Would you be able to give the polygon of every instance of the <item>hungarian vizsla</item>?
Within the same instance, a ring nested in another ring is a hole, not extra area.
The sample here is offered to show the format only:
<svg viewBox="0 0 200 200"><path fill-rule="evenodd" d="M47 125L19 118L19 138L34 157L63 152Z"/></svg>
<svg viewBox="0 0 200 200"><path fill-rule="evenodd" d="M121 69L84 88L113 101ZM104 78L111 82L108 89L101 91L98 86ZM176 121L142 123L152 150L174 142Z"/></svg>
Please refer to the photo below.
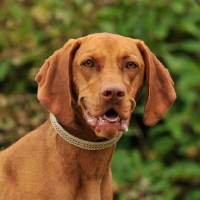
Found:
<svg viewBox="0 0 200 200"><path fill-rule="evenodd" d="M127 130L131 115L135 108L136 102L140 96L144 81L146 82L146 102L143 117L144 123L149 126L156 124L172 105L176 97L172 80L168 71L142 41L108 33L99 33L76 39L71 39L59 50L46 60L36 77L38 84L38 98L50 113L50 118L41 126L24 137L7 149L0 152L0 200L109 200L113 199L112 190L112 177L110 167L111 160L116 144L123 132Z"/></svg>

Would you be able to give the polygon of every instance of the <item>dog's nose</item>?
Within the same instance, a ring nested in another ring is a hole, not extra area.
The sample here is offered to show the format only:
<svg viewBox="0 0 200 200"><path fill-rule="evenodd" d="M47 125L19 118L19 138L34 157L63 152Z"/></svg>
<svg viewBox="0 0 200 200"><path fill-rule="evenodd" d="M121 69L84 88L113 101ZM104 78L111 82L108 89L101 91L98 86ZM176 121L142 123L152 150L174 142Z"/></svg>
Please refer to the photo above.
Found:
<svg viewBox="0 0 200 200"><path fill-rule="evenodd" d="M125 91L124 87L120 84L114 83L106 83L108 84L104 84L101 88L100 92L102 97L103 97L103 99L110 101L110 100L115 101L119 101L123 99L125 95Z"/></svg>

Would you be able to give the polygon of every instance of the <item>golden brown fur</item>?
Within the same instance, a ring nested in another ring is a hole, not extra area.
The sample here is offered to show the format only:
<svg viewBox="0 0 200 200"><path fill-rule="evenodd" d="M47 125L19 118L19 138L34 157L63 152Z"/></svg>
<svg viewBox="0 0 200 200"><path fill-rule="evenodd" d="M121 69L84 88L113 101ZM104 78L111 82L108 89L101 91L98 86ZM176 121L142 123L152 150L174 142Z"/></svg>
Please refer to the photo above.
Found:
<svg viewBox="0 0 200 200"><path fill-rule="evenodd" d="M173 82L168 72L148 48L142 41L107 33L94 34L67 42L64 47L57 51L45 62L35 79L39 82L38 97L41 102L57 119L64 129L76 137L89 141L98 141L101 139L111 139L118 136L120 132L124 127L109 115L104 114L110 110L114 110L115 118L124 119L128 123L141 92L144 81L146 79L147 90L146 93L146 102L143 120L146 125L154 125L167 111L176 97L173 86ZM113 198L112 193L112 177L110 169L111 158L115 148L115 145L103 150L95 151L81 149L70 144L62 139L54 130L49 119L44 124L24 137L16 143L4 151L0 152L0 200L30 200L34 199L41 200L110 200ZM102 124L97 119L99 116L108 117L108 122ZM91 123L87 120L88 111L95 121Z"/></svg>

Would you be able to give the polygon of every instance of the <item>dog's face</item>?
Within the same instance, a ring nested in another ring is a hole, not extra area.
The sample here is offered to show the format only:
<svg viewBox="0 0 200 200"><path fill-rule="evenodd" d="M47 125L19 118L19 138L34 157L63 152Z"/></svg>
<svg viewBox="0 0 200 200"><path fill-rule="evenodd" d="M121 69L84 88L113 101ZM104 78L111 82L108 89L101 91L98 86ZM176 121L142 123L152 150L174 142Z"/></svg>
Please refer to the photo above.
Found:
<svg viewBox="0 0 200 200"><path fill-rule="evenodd" d="M72 67L73 86L78 100L78 104L81 106L85 121L94 129L96 135L101 138L111 139L118 136L121 131L127 131L131 114L136 105L136 100L139 96L141 91L144 79L144 64L142 56L136 44L133 40L119 36L101 35L101 34L94 37L90 37L85 41L84 41L76 52L73 60Z"/></svg>
<svg viewBox="0 0 200 200"><path fill-rule="evenodd" d="M135 107L141 92L143 83L145 78L146 84L146 102L143 116L143 120L146 125L153 125L158 122L171 106L176 97L172 80L168 71L142 41L129 38L118 35L105 33L91 35L73 40L69 40L64 47L54 53L44 64L35 78L39 84L38 93L38 97L41 102L57 119L61 125L68 126L77 125L81 122L82 126L87 123L94 131L97 137L105 139L110 139L118 136L121 131L127 130L131 114ZM77 115L81 111L85 119L77 119Z"/></svg>

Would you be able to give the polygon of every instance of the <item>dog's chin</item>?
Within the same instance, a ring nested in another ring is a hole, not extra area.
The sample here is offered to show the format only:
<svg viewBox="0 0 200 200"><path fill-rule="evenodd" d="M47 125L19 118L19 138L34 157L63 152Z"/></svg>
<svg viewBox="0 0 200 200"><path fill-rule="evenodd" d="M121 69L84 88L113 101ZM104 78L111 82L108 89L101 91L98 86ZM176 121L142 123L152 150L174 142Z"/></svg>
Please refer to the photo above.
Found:
<svg viewBox="0 0 200 200"><path fill-rule="evenodd" d="M84 117L87 122L93 129L99 141L104 140L112 139L113 138L118 137L121 132L126 131L128 130L129 120L127 119L122 119L114 109L110 109L105 113L98 117L92 116L87 109L85 109L83 110L84 114Z"/></svg>
<svg viewBox="0 0 200 200"><path fill-rule="evenodd" d="M120 129L120 123L99 123L94 129L96 135L99 139L100 140L106 140L114 138L119 136L119 134L123 131L121 130Z"/></svg>

